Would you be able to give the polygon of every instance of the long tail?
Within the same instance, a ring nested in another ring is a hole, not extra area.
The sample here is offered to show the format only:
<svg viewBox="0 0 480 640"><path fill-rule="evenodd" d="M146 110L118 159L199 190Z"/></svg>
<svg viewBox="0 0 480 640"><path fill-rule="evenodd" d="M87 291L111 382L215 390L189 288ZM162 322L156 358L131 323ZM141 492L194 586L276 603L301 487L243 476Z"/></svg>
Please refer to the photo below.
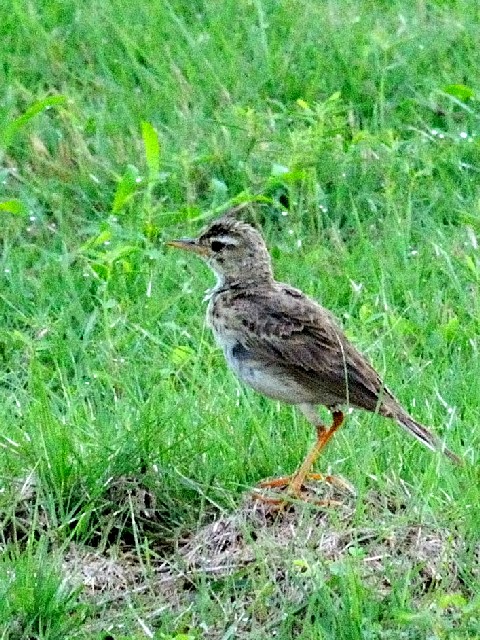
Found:
<svg viewBox="0 0 480 640"><path fill-rule="evenodd" d="M423 444L430 449L434 451L439 451L446 455L450 460L459 465L463 465L463 460L447 448L439 438L428 430L425 426L415 420L405 413L398 418L396 418L397 423L415 437Z"/></svg>

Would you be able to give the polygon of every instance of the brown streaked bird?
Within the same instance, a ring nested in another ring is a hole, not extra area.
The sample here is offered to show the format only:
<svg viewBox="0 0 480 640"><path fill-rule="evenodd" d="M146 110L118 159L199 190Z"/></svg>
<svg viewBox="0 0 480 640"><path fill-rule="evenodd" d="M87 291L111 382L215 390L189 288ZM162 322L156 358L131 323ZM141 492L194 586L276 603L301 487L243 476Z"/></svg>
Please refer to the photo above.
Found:
<svg viewBox="0 0 480 640"><path fill-rule="evenodd" d="M208 294L207 320L217 342L223 350L228 364L240 380L267 397L298 406L309 422L316 428L317 440L296 473L292 477L263 482L262 487L288 486L289 495L300 497L306 477L323 477L309 472L320 452L343 422L344 416L340 408L345 405L379 414L395 421L431 450L440 451L455 463L462 464L461 459L443 445L440 439L407 413L384 384L375 370L346 337L329 312L301 291L274 279L270 256L263 238L254 227L235 218L234 209L212 223L196 238L184 238L166 243L196 254L205 260L217 276L217 283ZM333 422L328 428L320 422L316 410L317 405L324 405L332 412Z"/></svg>

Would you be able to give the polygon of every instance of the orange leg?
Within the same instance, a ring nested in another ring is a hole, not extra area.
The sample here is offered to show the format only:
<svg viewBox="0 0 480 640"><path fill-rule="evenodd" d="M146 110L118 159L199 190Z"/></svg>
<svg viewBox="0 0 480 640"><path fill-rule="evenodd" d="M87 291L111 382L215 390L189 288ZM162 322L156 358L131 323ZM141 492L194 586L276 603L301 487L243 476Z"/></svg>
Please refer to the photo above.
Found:
<svg viewBox="0 0 480 640"><path fill-rule="evenodd" d="M333 421L331 426L328 430L324 425L317 425L317 441L307 455L297 472L292 476L283 477L265 481L259 484L261 488L275 488L288 486L288 495L297 498L301 498L301 491L306 479L319 480L323 480L340 488L352 492L353 488L349 486L346 482L333 476L324 476L323 474L311 473L310 470L325 446L342 424L344 420L344 415L340 410L333 412ZM260 494L254 492L254 497L263 501L276 504L284 501L265 497Z"/></svg>
<svg viewBox="0 0 480 640"><path fill-rule="evenodd" d="M293 477L289 485L289 493L294 496L298 497L301 493L301 489L310 470L325 446L342 424L344 420L343 412L337 411L333 413L333 421L331 426L328 430L322 425L317 425L317 440L300 467Z"/></svg>

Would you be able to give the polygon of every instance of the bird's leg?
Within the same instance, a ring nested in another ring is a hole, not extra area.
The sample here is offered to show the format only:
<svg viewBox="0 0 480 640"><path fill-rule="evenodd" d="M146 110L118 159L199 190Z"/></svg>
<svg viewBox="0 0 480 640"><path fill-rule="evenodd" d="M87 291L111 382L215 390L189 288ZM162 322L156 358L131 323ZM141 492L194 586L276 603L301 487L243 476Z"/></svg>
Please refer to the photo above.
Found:
<svg viewBox="0 0 480 640"><path fill-rule="evenodd" d="M297 472L292 476L288 476L265 481L259 484L260 488L276 488L288 486L288 495L297 498L301 498L301 490L306 480L320 480L336 486L342 490L354 493L353 488L345 481L334 476L319 474L321 473L311 473L310 470L324 447L340 427L344 420L344 414L340 411L336 411L332 412L333 418L332 424L329 429L319 422L316 414L310 405L302 405L301 409L308 419L315 424L317 435L317 439L314 445L307 455ZM283 501L265 497L255 492L254 497L265 502L279 503Z"/></svg>
<svg viewBox="0 0 480 640"><path fill-rule="evenodd" d="M302 487L312 467L322 450L342 424L344 420L344 414L340 411L333 411L333 421L331 426L328 430L322 423L316 423L317 439L314 445L307 455L302 464L289 483L289 494L296 496L300 496ZM332 482L332 476L321 476L321 479L325 479L328 482Z"/></svg>

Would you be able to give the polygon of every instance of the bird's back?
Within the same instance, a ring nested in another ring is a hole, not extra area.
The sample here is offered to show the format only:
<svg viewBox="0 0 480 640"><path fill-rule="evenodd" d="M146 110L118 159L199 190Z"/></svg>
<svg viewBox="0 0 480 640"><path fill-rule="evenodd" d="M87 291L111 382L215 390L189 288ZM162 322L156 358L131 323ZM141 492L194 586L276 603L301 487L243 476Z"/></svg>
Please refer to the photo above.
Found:
<svg viewBox="0 0 480 640"><path fill-rule="evenodd" d="M305 402L330 406L346 404L371 411L379 410L390 417L394 417L395 410L398 405L377 374L368 362L348 340L329 312L299 290L282 283L275 282L266 284L259 283L255 286L238 284L220 291L213 296L209 308L209 322L219 343L224 349L230 365L237 369L232 363L232 347L240 344L243 363L248 359L278 377L292 381L292 386L303 389L303 394L294 395L278 398L295 404Z"/></svg>

